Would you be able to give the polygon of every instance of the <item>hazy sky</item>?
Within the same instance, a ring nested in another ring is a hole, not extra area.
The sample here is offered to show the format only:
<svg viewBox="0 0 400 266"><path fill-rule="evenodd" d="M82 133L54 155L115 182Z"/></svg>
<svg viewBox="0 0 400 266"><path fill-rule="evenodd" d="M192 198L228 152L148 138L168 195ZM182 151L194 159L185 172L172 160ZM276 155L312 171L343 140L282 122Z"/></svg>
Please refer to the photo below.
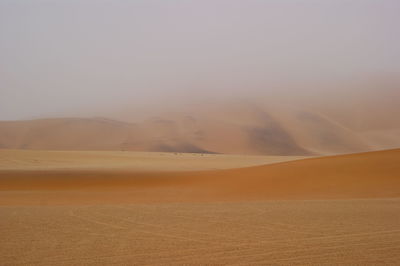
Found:
<svg viewBox="0 0 400 266"><path fill-rule="evenodd" d="M164 101L179 101L193 98L250 95L272 90L273 85L289 81L330 80L360 77L387 72L400 73L400 0L180 0L114 0L110 1L90 0L8 0L0 0L0 119L23 119L44 116L90 114L102 108L118 108L125 105L137 106L154 105Z"/></svg>

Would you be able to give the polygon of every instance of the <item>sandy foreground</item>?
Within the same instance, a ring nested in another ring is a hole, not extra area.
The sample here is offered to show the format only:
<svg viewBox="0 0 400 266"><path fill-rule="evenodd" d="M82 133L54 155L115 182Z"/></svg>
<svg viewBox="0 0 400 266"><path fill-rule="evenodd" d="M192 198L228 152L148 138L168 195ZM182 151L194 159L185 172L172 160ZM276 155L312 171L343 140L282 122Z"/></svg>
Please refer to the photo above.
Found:
<svg viewBox="0 0 400 266"><path fill-rule="evenodd" d="M46 152L12 151L2 150L0 154L0 265L132 265L209 264L274 265L398 265L400 258L400 150L394 150L298 160L257 156L193 155L123 153L91 152ZM122 154L130 158L121 159Z"/></svg>

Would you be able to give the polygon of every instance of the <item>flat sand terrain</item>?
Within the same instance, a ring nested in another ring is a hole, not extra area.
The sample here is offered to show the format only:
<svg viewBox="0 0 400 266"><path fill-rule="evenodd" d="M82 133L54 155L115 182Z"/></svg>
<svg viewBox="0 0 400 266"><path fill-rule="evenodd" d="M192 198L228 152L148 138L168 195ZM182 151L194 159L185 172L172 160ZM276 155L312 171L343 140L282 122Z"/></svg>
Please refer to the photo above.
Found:
<svg viewBox="0 0 400 266"><path fill-rule="evenodd" d="M185 169L180 168L178 164L166 167L171 163L154 160L154 168L134 166L130 162L138 159L137 155L127 155L126 162L118 164L119 159L108 161L104 152L102 162L96 164L96 152L85 155L68 167L73 158L56 157L57 152L39 154L17 151L2 151L0 177L0 265L150 265L197 265L201 264L216 265L226 264L257 265L397 265L400 258L400 150L385 151L280 162L266 165L268 158L247 161L240 165L237 160L229 166L228 157L208 154L222 165L195 162L202 155L153 155L169 157L166 161L185 160ZM229 169L234 165L243 168ZM113 167L106 166L107 160ZM184 159L192 156L196 159Z"/></svg>
<svg viewBox="0 0 400 266"><path fill-rule="evenodd" d="M0 170L88 170L92 170L96 171L107 170L152 171L175 171L208 170L238 168L289 161L299 159L308 158L303 156L272 156L209 154L199 153L179 153L157 152L110 151L55 151L21 150L0 150Z"/></svg>
<svg viewBox="0 0 400 266"><path fill-rule="evenodd" d="M1 232L0 249L1 265L226 265L398 265L400 258L400 199L387 199L385 200L336 200L241 202L231 203L191 203L127 204L49 206L4 206L0 208L0 228Z"/></svg>

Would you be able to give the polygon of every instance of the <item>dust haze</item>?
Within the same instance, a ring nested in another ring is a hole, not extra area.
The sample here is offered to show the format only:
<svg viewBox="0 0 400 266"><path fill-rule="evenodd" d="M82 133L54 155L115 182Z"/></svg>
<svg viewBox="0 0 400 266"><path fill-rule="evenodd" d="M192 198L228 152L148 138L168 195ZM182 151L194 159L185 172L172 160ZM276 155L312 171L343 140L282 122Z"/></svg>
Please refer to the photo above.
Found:
<svg viewBox="0 0 400 266"><path fill-rule="evenodd" d="M338 1L288 1L240 1L236 0L200 1L92 1L13 1L1 0L0 8L0 120L15 120L54 117L81 117L104 116L130 120L153 115L172 109L179 110L194 103L220 101L265 99L271 102L314 102L338 104L343 97L357 100L367 94L379 95L383 106L398 91L400 64L399 2L394 0Z"/></svg>
<svg viewBox="0 0 400 266"><path fill-rule="evenodd" d="M32 0L0 0L0 264L11 265L336 265L398 265L400 255L400 0Z"/></svg>

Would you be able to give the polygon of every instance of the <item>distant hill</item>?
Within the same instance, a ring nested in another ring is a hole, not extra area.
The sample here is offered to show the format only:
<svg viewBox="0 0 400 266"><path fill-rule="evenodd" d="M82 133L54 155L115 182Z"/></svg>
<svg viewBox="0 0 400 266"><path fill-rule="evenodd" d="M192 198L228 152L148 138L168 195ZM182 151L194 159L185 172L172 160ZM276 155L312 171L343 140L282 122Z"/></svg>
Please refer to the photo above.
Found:
<svg viewBox="0 0 400 266"><path fill-rule="evenodd" d="M190 110L176 114L166 114L144 120L138 123L131 123L102 118L59 118L18 121L0 121L0 148L15 149L70 150L121 150L211 153L285 155L335 154L359 152L381 149L400 147L400 124L385 122L391 127L376 123L377 119L373 119L373 127L369 128L365 118L361 128L356 126L358 119L348 109L349 115L345 119L336 112L323 112L323 110L293 107L289 108L277 105L264 105L246 102L242 103L211 105L206 106L201 110ZM355 123L349 123L352 118ZM394 116L392 120L398 119Z"/></svg>
<svg viewBox="0 0 400 266"><path fill-rule="evenodd" d="M122 115L109 114L114 119L100 118L58 118L21 121L0 121L0 148L15 149L68 150L119 150L212 153L281 155L322 155L351 153L396 148L400 148L400 81L394 78L383 77L382 79L373 79L352 85L337 85L339 89L315 90L314 94L295 95L284 91L267 97L260 97L256 100L236 101L219 99L213 102L187 103L188 107L176 106L176 112L161 106L150 111L159 115L136 120L130 119L142 113L126 110Z"/></svg>

